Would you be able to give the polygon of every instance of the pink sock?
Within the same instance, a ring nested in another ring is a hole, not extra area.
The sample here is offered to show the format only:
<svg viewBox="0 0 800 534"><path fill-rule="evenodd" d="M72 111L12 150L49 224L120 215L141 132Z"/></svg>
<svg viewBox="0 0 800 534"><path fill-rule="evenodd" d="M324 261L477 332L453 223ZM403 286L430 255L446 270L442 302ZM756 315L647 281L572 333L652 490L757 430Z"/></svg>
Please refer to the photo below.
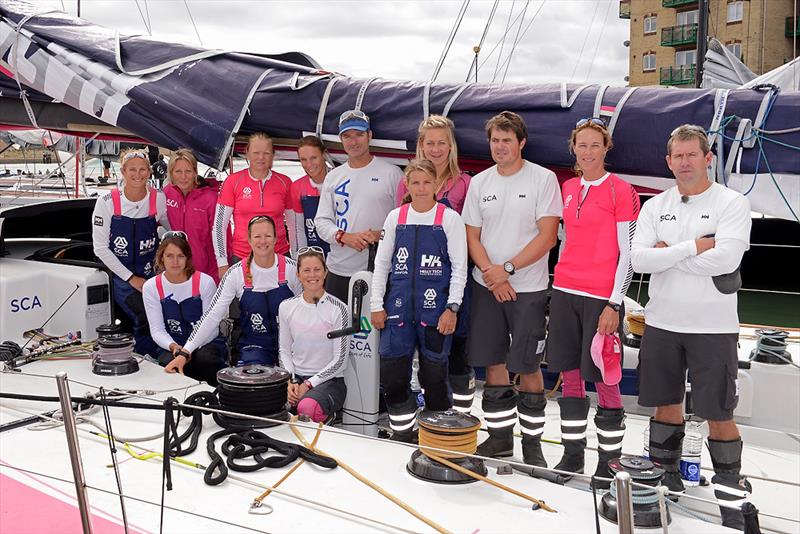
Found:
<svg viewBox="0 0 800 534"><path fill-rule="evenodd" d="M585 397L585 387L583 379L581 378L580 369L574 369L562 372L562 397L574 397L581 398Z"/></svg>
<svg viewBox="0 0 800 534"><path fill-rule="evenodd" d="M602 382L596 382L594 384L598 394L598 405L603 408L610 409L618 409L623 407L619 385L610 386Z"/></svg>
<svg viewBox="0 0 800 534"><path fill-rule="evenodd" d="M306 415L314 422L323 422L326 420L327 416L317 401L308 397L304 397L299 402L297 406L297 411L298 415Z"/></svg>

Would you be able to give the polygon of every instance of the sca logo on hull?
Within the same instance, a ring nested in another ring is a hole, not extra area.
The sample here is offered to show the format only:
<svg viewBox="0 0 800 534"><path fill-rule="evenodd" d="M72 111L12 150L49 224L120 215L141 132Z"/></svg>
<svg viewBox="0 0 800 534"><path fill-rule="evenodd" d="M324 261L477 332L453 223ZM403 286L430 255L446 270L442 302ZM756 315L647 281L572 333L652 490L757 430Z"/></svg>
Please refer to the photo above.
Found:
<svg viewBox="0 0 800 534"><path fill-rule="evenodd" d="M358 333L353 335L350 340L350 351L356 355L362 357L370 357L371 353L371 347L367 340L372 330L372 326L369 320L366 316L361 316L360 324L362 330Z"/></svg>
<svg viewBox="0 0 800 534"><path fill-rule="evenodd" d="M10 302L10 308L12 313L16 313L22 311L27 311L31 310L35 308L41 308L42 305L38 296L35 295L31 297L26 296L18 299L12 299Z"/></svg>

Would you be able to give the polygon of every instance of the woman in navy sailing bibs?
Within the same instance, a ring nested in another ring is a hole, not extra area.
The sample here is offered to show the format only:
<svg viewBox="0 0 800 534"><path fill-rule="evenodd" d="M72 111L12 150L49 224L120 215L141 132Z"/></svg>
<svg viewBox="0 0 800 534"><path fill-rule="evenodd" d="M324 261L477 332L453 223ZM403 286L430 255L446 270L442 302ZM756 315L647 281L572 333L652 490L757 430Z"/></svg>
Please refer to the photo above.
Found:
<svg viewBox="0 0 800 534"><path fill-rule="evenodd" d="M290 190L290 206L295 215L295 222L294 226L296 235L293 241L294 248L293 255L299 249L310 246L321 247L324 255L328 254L330 247L328 243L319 238L314 221L320 201L320 191L328 171L325 158L326 148L320 139L312 134L301 139L298 145L298 157L306 175L292 183Z"/></svg>
<svg viewBox="0 0 800 534"><path fill-rule="evenodd" d="M155 261L159 274L144 283L143 296L152 339L163 350L157 359L167 372L178 372L216 386L216 372L225 365L225 347L224 340L212 332L201 348L197 349L191 359L182 349L197 322L209 307L216 290L216 285L210 275L195 270L190 247L185 233L181 231L166 232L156 253Z"/></svg>
<svg viewBox="0 0 800 534"><path fill-rule="evenodd" d="M406 184L411 194L411 202L393 210L387 217L376 257L371 302L372 324L382 330L379 350L381 358L381 384L384 390L394 440L412 441L417 404L411 393L410 384L411 366L414 350L419 349L420 363L419 376L424 392L426 407L431 410L445 410L452 407L447 383L448 357L466 280L467 251L465 227L458 213L435 201L436 169L429 160L412 160L406 168Z"/></svg>
<svg viewBox="0 0 800 534"><path fill-rule="evenodd" d="M236 348L240 365L255 364L275 365L278 360L278 310L281 302L301 292L302 287L297 277L296 263L282 254L275 254L276 231L273 219L268 216L256 216L249 221L247 229L248 241L251 251L247 257L230 268L223 277L210 307L205 313L184 347L185 351L191 354L211 332L215 332L220 322L227 314L230 303L238 296L241 316L241 333Z"/></svg>
<svg viewBox="0 0 800 534"><path fill-rule="evenodd" d="M158 348L150 336L141 293L145 280L153 276L155 255L158 244L157 228L159 224L169 230L169 225L166 212L166 202L164 194L147 186L151 171L146 153L140 150L132 150L121 153L120 163L124 181L122 190L115 189L97 200L93 214L93 245L95 254L112 273L112 286L115 302L132 321L136 353L158 356Z"/></svg>

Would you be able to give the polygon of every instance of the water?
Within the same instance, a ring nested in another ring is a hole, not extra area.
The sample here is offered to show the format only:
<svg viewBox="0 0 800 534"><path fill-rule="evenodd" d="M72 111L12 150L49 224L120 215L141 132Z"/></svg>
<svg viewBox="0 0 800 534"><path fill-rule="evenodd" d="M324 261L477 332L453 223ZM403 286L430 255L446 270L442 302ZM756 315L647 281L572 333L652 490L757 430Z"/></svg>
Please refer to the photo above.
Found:
<svg viewBox="0 0 800 534"><path fill-rule="evenodd" d="M695 486L699 485L700 477L700 463L703 441L703 437L700 431L700 423L690 420L686 422L685 433L683 444L682 457L680 463L680 472L685 486Z"/></svg>

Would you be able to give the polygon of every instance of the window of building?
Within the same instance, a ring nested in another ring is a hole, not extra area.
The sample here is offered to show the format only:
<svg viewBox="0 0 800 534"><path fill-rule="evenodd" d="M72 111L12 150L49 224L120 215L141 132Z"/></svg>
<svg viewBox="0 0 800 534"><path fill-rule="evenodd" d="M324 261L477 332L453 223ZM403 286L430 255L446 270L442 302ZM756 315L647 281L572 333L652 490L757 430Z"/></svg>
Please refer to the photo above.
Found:
<svg viewBox="0 0 800 534"><path fill-rule="evenodd" d="M643 54L643 71L654 71L656 68L656 54L651 52Z"/></svg>
<svg viewBox="0 0 800 534"><path fill-rule="evenodd" d="M741 42L733 42L726 44L727 49L736 57L741 60L742 58L742 51Z"/></svg>
<svg viewBox="0 0 800 534"><path fill-rule="evenodd" d="M698 23L698 10L690 10L692 11L678 12L676 18L676 25L680 26L685 25Z"/></svg>
<svg viewBox="0 0 800 534"><path fill-rule="evenodd" d="M743 21L744 2L742 1L736 1L728 3L727 8L727 23L734 23Z"/></svg>
<svg viewBox="0 0 800 534"><path fill-rule="evenodd" d="M680 51L676 51L675 56L675 61L676 65L681 66L685 66L692 65L696 63L696 50L684 50Z"/></svg>
<svg viewBox="0 0 800 534"><path fill-rule="evenodd" d="M657 17L654 15L644 17L644 33L647 34L655 33L657 29Z"/></svg>

